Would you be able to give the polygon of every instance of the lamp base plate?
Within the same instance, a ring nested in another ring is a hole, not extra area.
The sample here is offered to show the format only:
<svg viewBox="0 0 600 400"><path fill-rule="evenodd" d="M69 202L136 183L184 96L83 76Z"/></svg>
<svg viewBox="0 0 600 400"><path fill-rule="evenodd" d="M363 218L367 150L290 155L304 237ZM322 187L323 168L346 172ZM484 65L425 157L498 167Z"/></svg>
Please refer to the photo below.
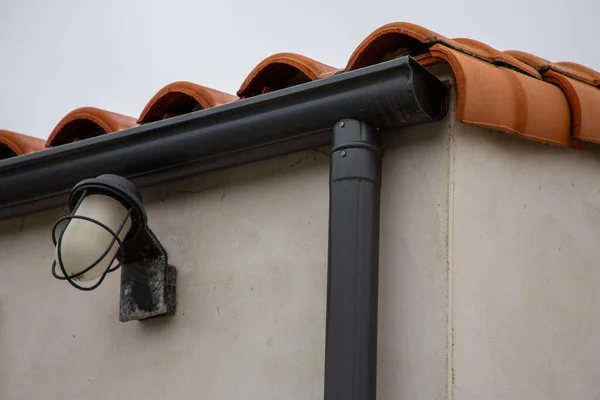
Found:
<svg viewBox="0 0 600 400"><path fill-rule="evenodd" d="M147 228L140 233L133 243L128 244L127 254L132 255L131 259L127 257L122 261L121 272L120 309L119 318L121 322L136 320L143 320L167 314L173 314L176 310L176 292L177 270L174 266L168 265L166 253L151 230Z"/></svg>

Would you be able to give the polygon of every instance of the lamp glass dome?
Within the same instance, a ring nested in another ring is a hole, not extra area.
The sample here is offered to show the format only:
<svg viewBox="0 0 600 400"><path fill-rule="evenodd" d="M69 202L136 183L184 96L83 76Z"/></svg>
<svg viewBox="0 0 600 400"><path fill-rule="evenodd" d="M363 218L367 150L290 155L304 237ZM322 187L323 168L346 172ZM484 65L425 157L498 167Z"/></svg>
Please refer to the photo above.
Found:
<svg viewBox="0 0 600 400"><path fill-rule="evenodd" d="M81 219L73 218L69 222L64 231L61 246L56 248L56 260L58 264L58 252L60 247L63 266L69 276L79 273L93 264L110 248L108 252L95 267L72 280L87 281L97 279L109 268L119 248L119 244L107 230L93 222ZM125 206L110 196L99 194L92 194L85 196L75 211L74 215L87 217L102 223L116 234L126 218L125 224L118 234L119 239L124 240L132 225L131 219Z"/></svg>

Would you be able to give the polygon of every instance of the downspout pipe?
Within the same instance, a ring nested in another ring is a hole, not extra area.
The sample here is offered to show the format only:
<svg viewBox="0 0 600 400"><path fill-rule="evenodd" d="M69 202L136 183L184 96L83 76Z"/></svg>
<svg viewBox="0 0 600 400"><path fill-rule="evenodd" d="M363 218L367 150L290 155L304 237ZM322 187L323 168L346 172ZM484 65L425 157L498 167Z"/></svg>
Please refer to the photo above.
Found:
<svg viewBox="0 0 600 400"><path fill-rule="evenodd" d="M12 217L66 204L70 190L79 181L109 173L123 176L141 187L181 177L230 167L258 160L331 144L331 127L343 118L352 118L369 124L375 128L382 129L420 124L437 120L445 115L447 107L447 87L413 59L407 56L354 71L341 74L216 107L144 125L116 133L100 136L26 155L0 160L0 219Z"/></svg>
<svg viewBox="0 0 600 400"><path fill-rule="evenodd" d="M362 121L342 120L334 126L330 170L330 193L327 302L324 400L376 400L379 250L380 196L382 177L382 155L380 147L380 132Z"/></svg>

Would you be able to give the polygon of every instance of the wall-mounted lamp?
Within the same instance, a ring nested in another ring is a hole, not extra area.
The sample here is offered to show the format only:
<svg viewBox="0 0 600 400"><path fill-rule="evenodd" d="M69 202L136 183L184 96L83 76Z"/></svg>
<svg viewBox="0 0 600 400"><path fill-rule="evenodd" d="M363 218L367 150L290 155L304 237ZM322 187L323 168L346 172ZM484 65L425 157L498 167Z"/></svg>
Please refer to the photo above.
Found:
<svg viewBox="0 0 600 400"><path fill-rule="evenodd" d="M141 194L132 182L120 176L107 174L79 182L71 191L69 201L70 215L60 218L55 224L52 231L52 237L56 250L55 260L52 265L52 273L55 278L68 281L71 285L81 290L92 290L98 287L109 273L121 268L120 321L141 320L175 312L176 302L176 269L168 264L166 252L154 234L147 225L147 216L143 206ZM87 287L79 283L96 281ZM57 274L57 266L62 274Z"/></svg>

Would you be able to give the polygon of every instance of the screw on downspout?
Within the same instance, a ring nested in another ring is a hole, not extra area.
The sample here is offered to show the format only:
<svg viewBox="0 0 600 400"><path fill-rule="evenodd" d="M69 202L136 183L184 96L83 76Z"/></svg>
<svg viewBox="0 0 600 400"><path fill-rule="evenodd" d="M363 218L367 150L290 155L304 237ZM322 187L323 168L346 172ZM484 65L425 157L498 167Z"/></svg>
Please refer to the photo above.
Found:
<svg viewBox="0 0 600 400"><path fill-rule="evenodd" d="M343 149L340 153L341 157L345 157L346 155L346 153Z"/></svg>
<svg viewBox="0 0 600 400"><path fill-rule="evenodd" d="M339 126L342 127L344 127L345 124L342 120L340 123L339 121Z"/></svg>

